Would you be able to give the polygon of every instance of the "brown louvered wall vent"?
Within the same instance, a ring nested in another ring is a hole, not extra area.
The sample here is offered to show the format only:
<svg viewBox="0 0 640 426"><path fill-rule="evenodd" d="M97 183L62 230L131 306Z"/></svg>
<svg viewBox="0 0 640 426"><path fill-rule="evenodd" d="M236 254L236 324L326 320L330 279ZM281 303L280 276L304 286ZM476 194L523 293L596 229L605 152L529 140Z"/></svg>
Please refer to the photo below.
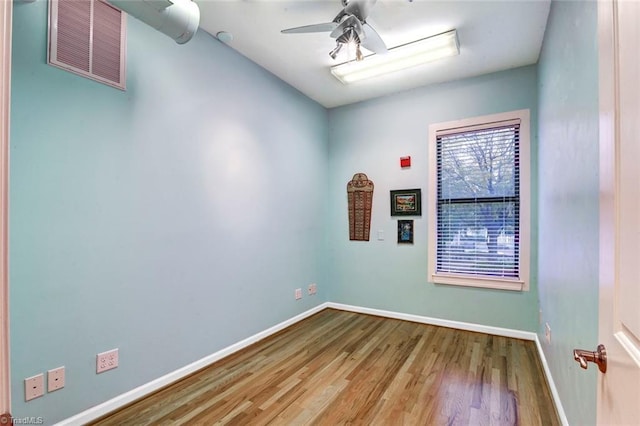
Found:
<svg viewBox="0 0 640 426"><path fill-rule="evenodd" d="M118 9L102 0L49 0L49 31L48 60L49 64L97 81L125 90L126 25L125 14Z"/></svg>

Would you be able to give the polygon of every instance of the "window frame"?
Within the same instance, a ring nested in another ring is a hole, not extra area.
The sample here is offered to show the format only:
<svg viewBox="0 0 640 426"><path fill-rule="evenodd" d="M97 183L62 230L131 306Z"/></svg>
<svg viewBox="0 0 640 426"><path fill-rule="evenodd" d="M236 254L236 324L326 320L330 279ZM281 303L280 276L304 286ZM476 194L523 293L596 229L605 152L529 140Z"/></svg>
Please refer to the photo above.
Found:
<svg viewBox="0 0 640 426"><path fill-rule="evenodd" d="M518 291L528 291L530 287L531 217L531 192L530 109L525 109L508 112L481 116L447 122L431 124L429 128L429 136L428 159L429 163L428 184L429 191L428 200L428 282L439 284L507 290ZM437 134L455 131L459 132L499 126L503 122L511 122L515 120L520 120L519 161L520 187L519 210L519 242L520 246L519 267L519 277L515 279L508 278L470 275L453 273L436 273L437 255L437 199L438 195L437 156Z"/></svg>

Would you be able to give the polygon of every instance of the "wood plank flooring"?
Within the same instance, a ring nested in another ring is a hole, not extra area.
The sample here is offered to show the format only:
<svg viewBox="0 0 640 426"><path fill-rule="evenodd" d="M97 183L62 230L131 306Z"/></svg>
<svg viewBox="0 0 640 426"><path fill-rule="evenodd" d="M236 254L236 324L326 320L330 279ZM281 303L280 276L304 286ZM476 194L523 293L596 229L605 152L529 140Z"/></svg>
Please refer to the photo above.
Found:
<svg viewBox="0 0 640 426"><path fill-rule="evenodd" d="M533 342L494 336L366 315L327 309L157 392L97 421L96 425L208 425L218 424L241 425L336 425L349 424L374 425L560 425Z"/></svg>

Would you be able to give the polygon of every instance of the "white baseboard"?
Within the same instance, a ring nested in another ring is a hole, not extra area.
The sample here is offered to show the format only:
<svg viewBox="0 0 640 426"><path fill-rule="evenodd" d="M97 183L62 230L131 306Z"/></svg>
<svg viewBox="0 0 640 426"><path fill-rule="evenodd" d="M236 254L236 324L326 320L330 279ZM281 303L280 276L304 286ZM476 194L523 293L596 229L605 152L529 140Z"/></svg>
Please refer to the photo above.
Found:
<svg viewBox="0 0 640 426"><path fill-rule="evenodd" d="M526 340L535 341L537 337L536 333L532 332L481 325L477 324L429 317L411 314L375 309L329 302L327 307L336 309L385 317L432 325L482 333Z"/></svg>
<svg viewBox="0 0 640 426"><path fill-rule="evenodd" d="M488 334L534 341L536 345L541 362L559 418L563 426L569 426L567 418L562 406L558 391L556 387L538 337L537 333L518 330L495 327L476 324L435 318L403 313L328 302L326 307L347 311L373 315L421 323Z"/></svg>
<svg viewBox="0 0 640 426"><path fill-rule="evenodd" d="M403 313L356 306L330 302L326 302L234 344L159 378L60 422L56 425L71 426L79 426L97 419L134 401L150 394L207 366L246 347L280 331L310 316L327 308L379 316L463 330L534 341L536 345L558 414L563 425L568 426L568 422L543 351L536 333L517 330L435 318Z"/></svg>
<svg viewBox="0 0 640 426"><path fill-rule="evenodd" d="M554 382L552 375L539 339L537 333L536 335L535 342L544 372L558 413L558 416L563 426L569 426L569 423L565 413L560 399L559 394Z"/></svg>
<svg viewBox="0 0 640 426"><path fill-rule="evenodd" d="M73 426L82 425L99 418L134 401L150 394L203 368L221 359L253 344L294 324L310 316L327 308L328 304L326 302L315 307L256 334L214 353L150 382L136 388L60 422L56 425Z"/></svg>

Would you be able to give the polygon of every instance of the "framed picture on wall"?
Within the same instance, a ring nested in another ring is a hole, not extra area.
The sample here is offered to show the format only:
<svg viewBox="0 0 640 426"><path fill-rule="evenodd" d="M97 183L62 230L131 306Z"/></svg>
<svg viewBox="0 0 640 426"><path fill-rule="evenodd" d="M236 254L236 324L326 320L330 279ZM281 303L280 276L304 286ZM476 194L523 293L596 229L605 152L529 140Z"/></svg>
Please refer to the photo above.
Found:
<svg viewBox="0 0 640 426"><path fill-rule="evenodd" d="M421 189L409 189L405 190L390 190L391 216L421 216Z"/></svg>
<svg viewBox="0 0 640 426"><path fill-rule="evenodd" d="M413 244L414 226L414 220L398 220L397 242L400 244Z"/></svg>

